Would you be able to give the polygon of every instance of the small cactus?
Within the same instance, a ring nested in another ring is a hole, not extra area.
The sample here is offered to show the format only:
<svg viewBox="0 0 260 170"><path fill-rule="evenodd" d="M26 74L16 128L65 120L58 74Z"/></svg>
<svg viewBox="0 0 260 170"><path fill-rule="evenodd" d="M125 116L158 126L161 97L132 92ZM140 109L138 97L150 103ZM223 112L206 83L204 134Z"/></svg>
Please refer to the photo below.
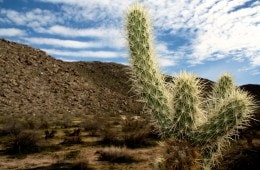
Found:
<svg viewBox="0 0 260 170"><path fill-rule="evenodd" d="M199 162L204 169L210 168L217 157L216 155L221 153L224 144L232 135L236 134L237 130L248 125L248 122L252 115L255 105L252 97L245 92L237 89L234 85L232 78L229 74L224 74L217 82L214 86L211 94L207 97L202 97L202 93L203 85L196 76L190 73L183 72L176 76L172 84L165 84L164 77L159 73L153 47L150 21L147 12L142 6L135 4L128 11L126 19L126 27L132 71L131 75L135 90L138 92L150 110L154 118L157 123L163 137L174 139L177 146L183 149L193 147L200 151L200 157L202 157ZM176 160L171 163L183 162L182 160L169 159L167 156L159 160ZM183 167L180 165L165 166L161 165L158 167ZM178 155L179 153L167 154L168 155ZM184 142L185 146L181 146ZM166 161L160 161L161 163Z"/></svg>

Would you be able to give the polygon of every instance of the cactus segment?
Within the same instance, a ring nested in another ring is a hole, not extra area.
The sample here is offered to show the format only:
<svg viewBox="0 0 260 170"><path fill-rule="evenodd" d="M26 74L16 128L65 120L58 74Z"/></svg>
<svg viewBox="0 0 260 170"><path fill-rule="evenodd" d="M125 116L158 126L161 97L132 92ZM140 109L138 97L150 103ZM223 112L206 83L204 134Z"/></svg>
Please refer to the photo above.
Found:
<svg viewBox="0 0 260 170"><path fill-rule="evenodd" d="M213 113L206 123L199 127L198 126L198 130L194 132L194 138L193 136L194 143L201 145L208 144L218 140L222 138L227 138L237 133L237 129L242 128L248 125L249 120L252 115L254 103L252 97L246 93L240 90L236 89L223 99L220 98L219 105L214 108Z"/></svg>
<svg viewBox="0 0 260 170"><path fill-rule="evenodd" d="M218 99L223 98L224 98L226 94L227 94L235 88L233 80L231 75L227 73L223 74L225 75L222 75L213 88L212 93L212 98Z"/></svg>
<svg viewBox="0 0 260 170"><path fill-rule="evenodd" d="M127 35L128 39L131 58L130 61L132 65L132 76L136 89L140 94L146 103L149 108L151 109L153 114L161 129L162 135L166 137L169 132L170 124L171 123L170 116L169 100L168 93L165 86L163 76L159 73L157 68L155 58L152 49L151 30L146 11L139 5L134 5L130 10L127 16Z"/></svg>
<svg viewBox="0 0 260 170"><path fill-rule="evenodd" d="M201 97L200 99L201 90L199 84L199 80L195 78L197 77L194 75L189 73L183 72L180 75L176 76L175 80L174 78L172 93L173 91L173 109L174 107L173 114L173 130L174 136L178 138L179 139L188 139L191 135L191 133L196 126L196 122L200 117L203 112L200 105Z"/></svg>
<svg viewBox="0 0 260 170"><path fill-rule="evenodd" d="M208 110L214 109L214 107L215 107L219 104L219 100L225 98L226 95L230 95L230 91L231 93L235 88L235 86L231 75L227 73L225 73L225 74L221 76L219 80L214 84L211 95L209 96L208 105ZM210 114L212 113L207 113Z"/></svg>

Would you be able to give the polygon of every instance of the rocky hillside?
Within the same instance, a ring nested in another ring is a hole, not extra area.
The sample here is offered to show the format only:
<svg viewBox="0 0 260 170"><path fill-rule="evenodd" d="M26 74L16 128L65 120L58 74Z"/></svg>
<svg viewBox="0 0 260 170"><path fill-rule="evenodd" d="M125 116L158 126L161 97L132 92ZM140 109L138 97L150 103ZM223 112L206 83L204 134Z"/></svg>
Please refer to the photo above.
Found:
<svg viewBox="0 0 260 170"><path fill-rule="evenodd" d="M89 62L64 62L53 58L46 53L38 49L34 49L28 46L1 39L0 44L0 113L11 114L35 114L48 113L50 114L61 113L121 113L126 114L131 113L136 114L141 112L143 107L142 104L136 101L136 96L130 90L130 84L127 72L128 67L113 63ZM260 100L260 85L246 85L241 87L257 97L255 98ZM208 85L207 89L209 89L212 82L204 79L203 81Z"/></svg>
<svg viewBox="0 0 260 170"><path fill-rule="evenodd" d="M58 60L53 58L44 52L38 49L34 49L28 46L8 41L1 39L0 44L0 113L12 114L22 113L29 114L52 113L129 113L139 113L142 109L142 105L138 103L131 93L128 92L130 88L127 74L126 67L122 65L111 63L89 62L91 63L79 62L71 63Z"/></svg>

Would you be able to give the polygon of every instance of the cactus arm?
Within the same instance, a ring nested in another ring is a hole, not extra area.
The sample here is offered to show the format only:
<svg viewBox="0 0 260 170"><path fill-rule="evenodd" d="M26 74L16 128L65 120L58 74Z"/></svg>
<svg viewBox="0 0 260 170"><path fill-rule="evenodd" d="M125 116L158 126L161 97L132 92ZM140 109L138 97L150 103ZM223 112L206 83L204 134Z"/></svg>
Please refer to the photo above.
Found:
<svg viewBox="0 0 260 170"><path fill-rule="evenodd" d="M148 19L146 11L142 7L138 5L134 5L129 11L127 15L127 35L130 55L131 57L130 61L132 66L132 78L134 81L135 86L143 99L151 110L161 130L163 136L168 136L171 121L170 116L169 100L168 93L164 84L163 76L159 73L157 68L155 59L153 51L151 36L151 30Z"/></svg>
<svg viewBox="0 0 260 170"><path fill-rule="evenodd" d="M172 93L173 93L173 105L174 110L173 117L173 130L174 136L180 139L188 139L191 134L192 130L197 127L197 121L199 121L199 119L203 118L203 112L200 105L201 98L200 96L201 92L199 80L198 79L197 80L195 75L189 73L183 72L181 74L177 76L174 80Z"/></svg>
<svg viewBox="0 0 260 170"><path fill-rule="evenodd" d="M200 126L197 131L194 132L193 141L195 143L201 145L212 143L220 140L224 138L226 139L236 133L238 129L248 125L248 123L252 115L254 109L254 105L253 98L247 94L247 93L237 89L235 89L228 95L224 99L220 99L219 104L212 111L213 113L206 123Z"/></svg>
<svg viewBox="0 0 260 170"><path fill-rule="evenodd" d="M212 98L221 99L219 98L224 98L226 94L227 94L235 88L233 80L230 74L226 73L222 75L213 88L212 94Z"/></svg>
<svg viewBox="0 0 260 170"><path fill-rule="evenodd" d="M212 91L211 95L209 97L208 101L207 110L211 110L219 104L220 99L222 99L226 97L224 96L231 94L229 93L235 89L235 86L231 75L227 73L225 73L220 77L214 85ZM212 114L212 112L208 112L208 114Z"/></svg>

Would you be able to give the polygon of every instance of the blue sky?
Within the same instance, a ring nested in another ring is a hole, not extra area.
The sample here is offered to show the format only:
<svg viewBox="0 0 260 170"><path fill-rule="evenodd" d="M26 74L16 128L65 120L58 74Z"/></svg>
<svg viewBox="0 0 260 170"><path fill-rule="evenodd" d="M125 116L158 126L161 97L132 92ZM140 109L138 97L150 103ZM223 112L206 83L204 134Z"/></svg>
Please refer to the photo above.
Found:
<svg viewBox="0 0 260 170"><path fill-rule="evenodd" d="M183 70L189 71L194 73L201 77L207 78L214 81L218 79L221 74L227 72L231 73L238 85L247 84L260 84L260 0L145 0L60 0L0 0L0 38L4 38L9 40L27 44L33 47L42 49L55 58L67 61L94 61L115 62L123 64L128 64L128 54L124 22L125 14L129 6L135 2L139 2L148 9L153 26L154 40L158 61L162 71L167 74L172 75Z"/></svg>

